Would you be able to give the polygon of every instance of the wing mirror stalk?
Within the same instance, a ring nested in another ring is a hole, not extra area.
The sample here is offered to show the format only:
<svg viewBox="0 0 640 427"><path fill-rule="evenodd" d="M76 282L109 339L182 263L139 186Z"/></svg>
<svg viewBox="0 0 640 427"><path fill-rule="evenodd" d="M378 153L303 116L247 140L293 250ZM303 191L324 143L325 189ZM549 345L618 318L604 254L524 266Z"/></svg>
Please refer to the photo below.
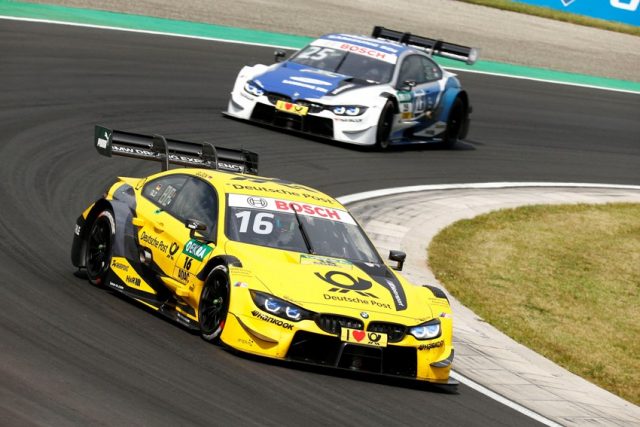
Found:
<svg viewBox="0 0 640 427"><path fill-rule="evenodd" d="M188 219L185 221L185 225L190 231L190 238L201 241L207 241L201 234L207 230L206 224L198 220L194 219Z"/></svg>

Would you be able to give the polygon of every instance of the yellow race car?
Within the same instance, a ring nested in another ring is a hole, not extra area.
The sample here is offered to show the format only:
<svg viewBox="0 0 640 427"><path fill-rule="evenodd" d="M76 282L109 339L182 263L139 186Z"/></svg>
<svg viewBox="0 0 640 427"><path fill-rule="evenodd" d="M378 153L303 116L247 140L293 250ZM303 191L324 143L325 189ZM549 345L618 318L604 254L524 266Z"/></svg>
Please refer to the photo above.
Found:
<svg viewBox="0 0 640 427"><path fill-rule="evenodd" d="M162 172L143 178L120 178L76 220L71 262L93 283L120 292L198 332L207 340L218 342L240 351L266 357L409 378L450 385L457 383L449 376L453 359L451 308L445 294L436 287L411 285L394 270L401 270L406 254L391 250L387 266L350 213L335 199L311 188L277 179L257 177L258 156L253 152L220 148L209 145L95 127L95 146L101 155L122 155L162 162ZM169 169L170 163L188 167Z"/></svg>

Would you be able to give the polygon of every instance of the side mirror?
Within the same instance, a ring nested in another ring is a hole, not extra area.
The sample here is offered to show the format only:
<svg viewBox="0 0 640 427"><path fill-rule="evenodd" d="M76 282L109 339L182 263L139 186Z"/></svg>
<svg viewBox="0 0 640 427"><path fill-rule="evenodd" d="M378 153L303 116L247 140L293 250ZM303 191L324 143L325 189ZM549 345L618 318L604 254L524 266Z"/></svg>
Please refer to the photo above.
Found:
<svg viewBox="0 0 640 427"><path fill-rule="evenodd" d="M185 221L185 225L190 231L190 238L197 240L203 240L202 234L199 236L195 233L202 233L207 230L206 224L198 220L194 219L188 219Z"/></svg>
<svg viewBox="0 0 640 427"><path fill-rule="evenodd" d="M276 63L281 62L284 58L286 55L285 51L281 50L276 50L274 53L274 59Z"/></svg>
<svg viewBox="0 0 640 427"><path fill-rule="evenodd" d="M416 85L416 81L412 80L406 80L401 84L399 89L402 91L411 91Z"/></svg>
<svg viewBox="0 0 640 427"><path fill-rule="evenodd" d="M406 259L406 253L398 250L391 250L389 253L389 260L397 262L397 263L396 267L392 267L394 270L401 271L403 267L403 265Z"/></svg>

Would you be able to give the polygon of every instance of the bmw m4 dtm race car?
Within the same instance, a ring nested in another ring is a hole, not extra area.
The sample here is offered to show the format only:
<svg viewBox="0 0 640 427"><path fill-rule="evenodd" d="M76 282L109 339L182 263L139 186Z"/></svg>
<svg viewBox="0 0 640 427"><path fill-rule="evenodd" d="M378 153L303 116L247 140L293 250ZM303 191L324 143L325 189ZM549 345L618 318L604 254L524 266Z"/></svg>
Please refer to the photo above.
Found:
<svg viewBox="0 0 640 427"><path fill-rule="evenodd" d="M431 57L436 55L473 64L479 55L476 49L375 26L371 37L342 34L330 34L322 36L294 54L288 60L268 66L261 64L244 67L238 74L225 114L229 116L359 145L374 145L383 149L391 145L422 143L439 143L450 147L468 134L471 109L469 97L454 74L440 67ZM276 62L284 56L284 51L276 51Z"/></svg>
<svg viewBox="0 0 640 427"><path fill-rule="evenodd" d="M120 155L162 162L163 171L143 178L120 177L92 204L77 219L71 254L72 262L92 283L123 294L201 334L204 339L219 342L239 351L270 358L416 379L441 384L457 384L449 376L454 356L451 309L446 295L436 287L411 285L396 271L402 269L405 253L390 251L388 267L350 213L335 199L310 187L281 180L256 176L259 156L252 152L113 130L96 126L94 147L105 156ZM169 169L170 163L186 167Z"/></svg>

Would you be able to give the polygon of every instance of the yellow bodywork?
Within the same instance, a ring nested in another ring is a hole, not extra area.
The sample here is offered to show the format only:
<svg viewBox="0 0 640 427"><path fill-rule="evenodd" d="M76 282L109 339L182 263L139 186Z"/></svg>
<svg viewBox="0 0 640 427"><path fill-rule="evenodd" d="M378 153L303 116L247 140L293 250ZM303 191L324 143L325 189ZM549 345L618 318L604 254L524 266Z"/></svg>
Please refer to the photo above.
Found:
<svg viewBox="0 0 640 427"><path fill-rule="evenodd" d="M410 284L400 275L388 268L401 286L406 300L402 303L397 294L396 285L381 284L355 263L346 260L278 249L230 240L225 233L227 196L232 195L283 200L309 206L320 214L337 211L342 215L349 215L339 202L327 195L307 187L261 177L198 169L175 169L142 179L122 178L110 188L105 198L110 201L119 187L126 184L135 192L136 212L132 222L139 248L151 254L154 262L162 273L159 278L180 303L175 307L179 314L197 325L200 297L207 277L197 277L210 260L223 256L235 256L241 263L228 265L230 296L228 315L220 339L227 345L244 352L279 359L285 359L295 335L300 331L333 338L336 342L348 342L352 345L408 348L416 359L416 378L439 383L447 383L452 364L434 368L433 363L445 361L453 355L451 310L446 298L437 298L429 288ZM183 222L171 217L142 195L145 184L170 174L187 174L208 182L216 191L218 198L218 225L214 243L205 244L194 242ZM441 335L432 340L419 340L407 333L399 342L388 342L386 337L355 330L346 330L336 334L326 332L313 320L290 321L262 310L252 301L251 290L272 295L315 313L336 315L361 320L365 331L370 322L386 322L413 327L434 319L440 319ZM133 296L148 305L143 295L155 296L155 289L124 257L114 256L111 261L111 272L127 286L140 293L141 297ZM93 205L82 214L87 219ZM349 289L357 284L358 289Z"/></svg>

